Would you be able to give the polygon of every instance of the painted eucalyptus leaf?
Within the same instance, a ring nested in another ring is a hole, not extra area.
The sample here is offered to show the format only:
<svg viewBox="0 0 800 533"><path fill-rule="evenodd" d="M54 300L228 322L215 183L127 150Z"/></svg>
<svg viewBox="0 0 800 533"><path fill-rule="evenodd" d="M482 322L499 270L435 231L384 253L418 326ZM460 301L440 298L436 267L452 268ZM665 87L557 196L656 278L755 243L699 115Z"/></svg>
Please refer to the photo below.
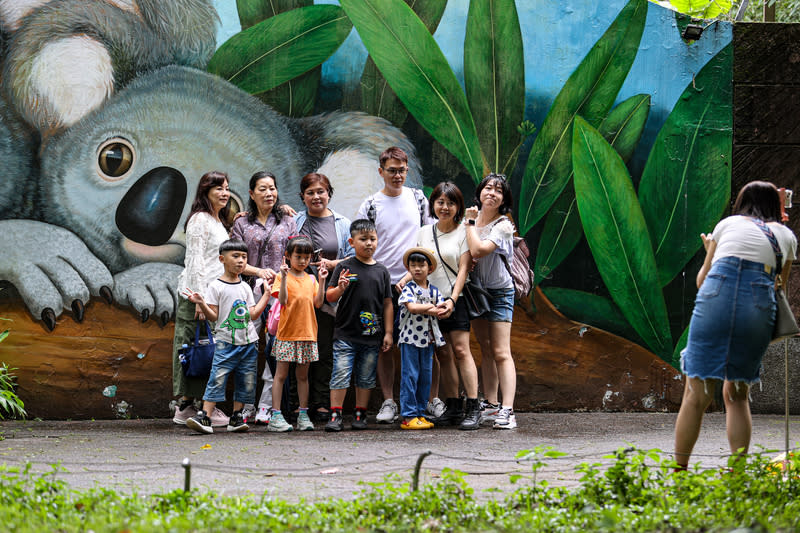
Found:
<svg viewBox="0 0 800 533"><path fill-rule="evenodd" d="M403 0L341 0L341 5L356 28L371 57L398 97L413 116L434 138L461 162L476 181L482 177L483 164L475 126L463 91L453 71L433 37L420 19Z"/></svg>
<svg viewBox="0 0 800 533"><path fill-rule="evenodd" d="M586 292L572 289L557 287L542 287L542 291L554 306L569 319L601 329L643 345L645 345L641 338L631 326L621 312L618 306L608 299L601 296Z"/></svg>
<svg viewBox="0 0 800 533"><path fill-rule="evenodd" d="M613 300L620 308L624 316L653 352L662 357L670 357L672 345L665 302L658 280L655 258L644 218L626 167L620 156L598 131L580 117L576 117L573 138L574 184L578 208L586 237L598 269Z"/></svg>
<svg viewBox="0 0 800 533"><path fill-rule="evenodd" d="M575 200L574 188L568 184L547 214L537 250L534 271L536 284L550 275L555 268L565 259L578 243L583 235L583 231ZM628 162L642 134L649 112L650 95L641 94L630 97L616 106L603 121L598 129L605 139L613 146L624 162Z"/></svg>
<svg viewBox="0 0 800 533"><path fill-rule="evenodd" d="M730 199L732 141L732 45L728 45L706 64L683 93L658 134L645 166L639 187L639 199L653 243L661 287L667 285L684 267L701 246L700 233L708 233L720 219Z"/></svg>
<svg viewBox="0 0 800 533"><path fill-rule="evenodd" d="M599 125L611 108L636 56L644 27L647 10L647 0L630 0L604 34L595 44L569 78L555 100L533 144L524 172L519 209L520 232L523 236L545 215L566 185L572 172L571 144L573 119L579 114L594 126Z"/></svg>
<svg viewBox="0 0 800 533"><path fill-rule="evenodd" d="M467 99L477 128L480 145L488 166L484 171L502 172L515 153L520 137L517 128L524 119L525 89L524 58L522 36L517 12L514 0L470 0L464 47L464 76Z"/></svg>
<svg viewBox="0 0 800 533"><path fill-rule="evenodd" d="M360 81L361 110L370 114L384 118L400 128L407 118L408 112L378 69L371 57L368 55ZM435 31L447 4L447 0L404 0L418 16L432 35Z"/></svg>
<svg viewBox="0 0 800 533"><path fill-rule="evenodd" d="M681 351L686 348L688 341L689 327L688 324L675 346L670 363L674 367L680 369L680 365Z"/></svg>
<svg viewBox="0 0 800 533"><path fill-rule="evenodd" d="M236 0L237 11L242 31L268 18L293 9L313 5L313 0Z"/></svg>
<svg viewBox="0 0 800 533"><path fill-rule="evenodd" d="M285 12L265 20L233 36L217 50L208 65L208 71L222 77L249 93L256 94L264 92L305 73L322 63L335 52L351 31L352 25L340 7L331 5L315 5Z"/></svg>

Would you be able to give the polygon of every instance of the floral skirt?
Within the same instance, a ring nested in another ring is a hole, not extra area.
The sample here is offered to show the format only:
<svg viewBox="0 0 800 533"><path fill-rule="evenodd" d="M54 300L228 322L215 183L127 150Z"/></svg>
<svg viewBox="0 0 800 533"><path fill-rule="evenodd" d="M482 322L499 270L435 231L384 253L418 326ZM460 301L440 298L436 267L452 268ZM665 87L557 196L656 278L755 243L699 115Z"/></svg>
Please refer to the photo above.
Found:
<svg viewBox="0 0 800 533"><path fill-rule="evenodd" d="M319 360L317 342L315 341L289 341L276 339L272 349L272 354L276 359L276 361L302 363L311 363Z"/></svg>

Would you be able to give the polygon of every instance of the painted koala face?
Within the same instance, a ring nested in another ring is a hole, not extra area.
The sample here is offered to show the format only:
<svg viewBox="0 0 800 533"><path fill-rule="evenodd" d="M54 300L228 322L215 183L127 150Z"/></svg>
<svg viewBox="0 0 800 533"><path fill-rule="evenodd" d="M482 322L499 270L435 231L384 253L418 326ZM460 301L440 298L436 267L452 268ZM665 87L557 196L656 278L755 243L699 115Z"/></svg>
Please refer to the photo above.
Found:
<svg viewBox="0 0 800 533"><path fill-rule="evenodd" d="M304 171L299 151L284 119L259 101L217 77L185 67L168 67L139 78L97 110L66 131L48 140L42 152L42 177L40 190L44 220L71 230L80 236L92 250L114 273L147 261L182 263L185 240L183 229L200 177L211 169L223 171L229 174L232 200L244 208L248 193L248 180L255 171L268 170L279 178L282 198L298 198L298 182Z"/></svg>

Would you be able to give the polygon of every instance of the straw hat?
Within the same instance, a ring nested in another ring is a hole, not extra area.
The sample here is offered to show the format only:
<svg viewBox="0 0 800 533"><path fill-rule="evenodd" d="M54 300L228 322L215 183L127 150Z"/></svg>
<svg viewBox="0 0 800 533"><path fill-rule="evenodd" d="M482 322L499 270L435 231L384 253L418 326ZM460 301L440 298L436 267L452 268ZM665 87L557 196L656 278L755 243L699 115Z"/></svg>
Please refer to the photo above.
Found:
<svg viewBox="0 0 800 533"><path fill-rule="evenodd" d="M412 247L406 251L403 257L403 263L407 270L408 268L408 259L410 255L414 253L418 253L423 255L427 257L430 262L431 266L430 271L434 271L437 267L437 262L435 258L434 253L432 250L422 247Z"/></svg>

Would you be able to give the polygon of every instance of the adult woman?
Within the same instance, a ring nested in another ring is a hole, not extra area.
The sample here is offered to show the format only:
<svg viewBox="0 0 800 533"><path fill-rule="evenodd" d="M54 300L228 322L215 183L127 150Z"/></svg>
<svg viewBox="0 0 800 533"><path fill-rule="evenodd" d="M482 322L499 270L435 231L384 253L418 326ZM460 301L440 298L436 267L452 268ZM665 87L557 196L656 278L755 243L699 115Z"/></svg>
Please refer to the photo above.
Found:
<svg viewBox="0 0 800 533"><path fill-rule="evenodd" d="M178 280L178 294L185 288L204 294L208 284L223 273L223 267L219 260L219 245L228 238L228 214L230 193L227 173L212 170L201 177L185 228L186 238L185 267ZM181 398L173 417L173 423L185 425L187 419L196 414L193 399L202 398L207 383L206 379L184 377L178 357L178 349L183 345L192 342L198 322L206 319L198 306L191 303L181 295L178 299L176 314L173 350L173 393ZM227 425L228 420L218 408L210 416L213 426Z"/></svg>
<svg viewBox="0 0 800 533"><path fill-rule="evenodd" d="M334 191L329 180L324 174L310 173L302 178L300 184L300 197L307 209L297 213L294 218L299 233L307 236L312 240L315 250L320 250L318 264L333 272L334 267L344 258L354 255L354 251L349 243L351 220L327 207ZM329 417L330 380L332 368L333 348L333 337L335 309L326 302L321 308L315 310L318 327L318 348L319 360L311 364L309 369L310 403L313 412L319 421L327 421Z"/></svg>
<svg viewBox="0 0 800 533"><path fill-rule="evenodd" d="M778 191L770 182L756 181L746 185L737 196L732 215L719 222L711 235L700 234L707 254L697 277L698 292L690 324L688 341L681 358L682 369L687 377L682 403L675 425L675 458L680 468L685 469L698 436L704 412L712 400L716 383L723 380L723 398L726 409L727 435L732 455L748 450L752 429L748 395L750 385L759 381L761 360L771 339L776 314L775 275L781 269L781 278L785 286L792 260L796 257L797 240L789 229L780 224L781 209ZM777 256L769 240L776 240L784 261L776 265Z"/></svg>
<svg viewBox="0 0 800 533"><path fill-rule="evenodd" d="M502 405L497 409L493 427L497 429L512 429L517 426L513 408L516 385L516 371L510 348L511 326L514 302L514 285L508 266L513 257L513 223L505 215L511 211L513 201L510 188L504 175L491 173L484 178L477 187L475 197L477 206L469 207L465 213L467 243L471 254L477 261L472 274L491 296L490 310L479 318L472 321L473 330L481 347L484 390L488 403L497 404L497 389L498 379L502 397ZM496 368L496 375L492 371L492 362Z"/></svg>
<svg viewBox="0 0 800 533"><path fill-rule="evenodd" d="M247 215L238 217L235 221L231 233L231 237L240 239L246 243L248 248L248 264L244 271L245 275L263 279L266 285L260 285L254 290L256 298L260 297L263 286L269 287L283 260L284 252L290 236L296 234L296 225L291 216L287 217L279 203L276 177L269 172L259 171L252 175L249 182L249 197ZM267 364L262 376L264 383L255 422L267 422L271 405L273 368ZM249 411L248 406L244 408Z"/></svg>
<svg viewBox="0 0 800 533"><path fill-rule="evenodd" d="M440 368L440 389L446 399L444 413L432 421L437 425L448 425L458 423L460 429L469 430L478 429L481 415L478 397L478 385L477 370L469 345L470 320L465 300L459 297L472 266L472 258L467 244L465 227L460 224L464 213L464 202L462 193L453 182L441 182L433 189L429 201L430 215L439 220L433 224L423 226L418 233L418 245L434 251L438 262L437 268L427 279L439 289L445 299L445 313L440 316L439 325L447 344L436 351ZM467 395L466 407L462 409L458 386L459 373Z"/></svg>

